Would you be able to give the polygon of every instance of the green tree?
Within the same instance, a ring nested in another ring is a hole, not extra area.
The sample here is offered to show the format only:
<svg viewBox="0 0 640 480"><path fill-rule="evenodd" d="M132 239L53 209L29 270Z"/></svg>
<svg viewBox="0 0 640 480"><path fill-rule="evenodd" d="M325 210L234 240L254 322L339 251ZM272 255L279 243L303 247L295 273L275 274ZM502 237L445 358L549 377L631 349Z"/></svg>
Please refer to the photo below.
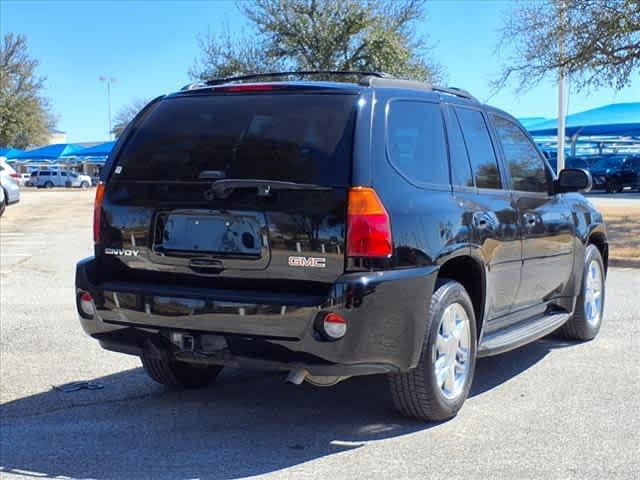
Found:
<svg viewBox="0 0 640 480"><path fill-rule="evenodd" d="M501 76L495 86L503 86L510 78L515 78L520 89L534 86L549 74L556 75L561 68L578 88L595 87L611 87L620 89L630 84L637 74L640 63L640 0L543 0L520 3L515 6L505 20L499 50L503 48L509 51Z"/></svg>
<svg viewBox="0 0 640 480"><path fill-rule="evenodd" d="M48 130L55 125L55 119L51 113L48 102L42 95L43 85L45 78L37 76L36 71L39 62L29 56L26 37L22 35L6 34L2 39L0 46L0 145L21 148L27 147L44 143L48 137Z"/></svg>
<svg viewBox="0 0 640 480"><path fill-rule="evenodd" d="M151 101L147 99L136 99L128 105L121 108L114 117L114 124L112 128L112 132L117 139L123 132L126 127L133 119L137 114L141 110Z"/></svg>
<svg viewBox="0 0 640 480"><path fill-rule="evenodd" d="M441 67L430 60L425 40L415 33L415 24L423 18L425 0L255 0L250 2L239 2L238 6L249 22L250 33L233 36L226 27L220 34L208 34L199 38L201 56L189 73L194 79L202 80L250 73L289 70L343 70L382 71L404 78L428 81L438 80L442 75Z"/></svg>

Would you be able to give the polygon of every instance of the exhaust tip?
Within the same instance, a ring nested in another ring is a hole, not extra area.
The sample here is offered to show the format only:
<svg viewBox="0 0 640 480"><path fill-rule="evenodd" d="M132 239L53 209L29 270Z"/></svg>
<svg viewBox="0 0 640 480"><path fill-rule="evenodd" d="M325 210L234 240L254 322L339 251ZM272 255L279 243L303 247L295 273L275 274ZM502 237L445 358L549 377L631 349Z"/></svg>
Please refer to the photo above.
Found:
<svg viewBox="0 0 640 480"><path fill-rule="evenodd" d="M290 371L286 379L286 382L298 385L302 384L305 379L307 375L307 374L306 370L302 369L296 369Z"/></svg>

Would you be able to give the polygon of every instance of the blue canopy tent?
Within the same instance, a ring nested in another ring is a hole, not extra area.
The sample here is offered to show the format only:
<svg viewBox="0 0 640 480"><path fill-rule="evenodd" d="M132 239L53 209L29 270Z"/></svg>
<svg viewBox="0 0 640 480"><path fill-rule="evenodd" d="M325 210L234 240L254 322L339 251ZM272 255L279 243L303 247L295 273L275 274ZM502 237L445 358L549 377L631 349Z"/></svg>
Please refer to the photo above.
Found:
<svg viewBox="0 0 640 480"><path fill-rule="evenodd" d="M93 177L98 177L105 163L108 156L115 145L115 141L108 141L86 148L73 152L72 156L74 160L81 165L81 170L85 173Z"/></svg>
<svg viewBox="0 0 640 480"><path fill-rule="evenodd" d="M9 147L9 148L5 147L1 147L3 148L0 148L0 156L3 157L7 158L9 160L13 159L17 157L24 152L23 151L23 150L18 149Z"/></svg>
<svg viewBox="0 0 640 480"><path fill-rule="evenodd" d="M528 130L532 127L536 126L538 124L542 124L540 123L545 122L551 120L545 117L520 117L522 118L518 118L518 121Z"/></svg>
<svg viewBox="0 0 640 480"><path fill-rule="evenodd" d="M13 162L18 164L22 167L17 169L22 173L26 173L31 170L41 168L46 165L49 169L59 167L58 163L63 162L68 164L70 159L64 158L65 155L70 155L81 149L78 145L66 144L53 144L30 150L23 152L12 159Z"/></svg>
<svg viewBox="0 0 640 480"><path fill-rule="evenodd" d="M640 135L640 102L636 103L622 103L612 104L570 115L566 117L566 128L565 132L567 136L633 136ZM557 134L557 120L553 119L540 123L532 124L528 129L532 136L548 136Z"/></svg>
<svg viewBox="0 0 640 480"><path fill-rule="evenodd" d="M71 156L82 148L73 144L53 144L23 152L15 158L20 161L39 160L55 160L65 156Z"/></svg>
<svg viewBox="0 0 640 480"><path fill-rule="evenodd" d="M74 152L73 155L79 157L106 157L109 155L115 144L115 141L109 141L97 145Z"/></svg>
<svg viewBox="0 0 640 480"><path fill-rule="evenodd" d="M575 156L579 137L603 137L640 136L640 102L634 103L623 103L611 104L567 116L565 134L570 138L571 156ZM557 135L557 118L543 122L532 124L527 128L531 135L536 137L553 136ZM600 144L600 154L602 149Z"/></svg>

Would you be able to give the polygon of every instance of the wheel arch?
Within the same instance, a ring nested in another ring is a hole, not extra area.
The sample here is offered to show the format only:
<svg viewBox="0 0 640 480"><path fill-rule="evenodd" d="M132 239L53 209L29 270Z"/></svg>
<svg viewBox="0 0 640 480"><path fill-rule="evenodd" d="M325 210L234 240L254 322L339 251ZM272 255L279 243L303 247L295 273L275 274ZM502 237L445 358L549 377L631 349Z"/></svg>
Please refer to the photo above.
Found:
<svg viewBox="0 0 640 480"><path fill-rule="evenodd" d="M608 245L607 238L605 232L599 230L591 232L588 238L587 245L591 244L597 247L601 255L604 264L605 274L607 273L608 267Z"/></svg>
<svg viewBox="0 0 640 480"><path fill-rule="evenodd" d="M480 337L484 320L484 314L486 299L486 276L483 263L479 260L467 254L462 254L447 260L440 266L437 279L439 280L445 278L457 281L465 288L471 299L474 308L474 312L476 319L476 327L478 338Z"/></svg>

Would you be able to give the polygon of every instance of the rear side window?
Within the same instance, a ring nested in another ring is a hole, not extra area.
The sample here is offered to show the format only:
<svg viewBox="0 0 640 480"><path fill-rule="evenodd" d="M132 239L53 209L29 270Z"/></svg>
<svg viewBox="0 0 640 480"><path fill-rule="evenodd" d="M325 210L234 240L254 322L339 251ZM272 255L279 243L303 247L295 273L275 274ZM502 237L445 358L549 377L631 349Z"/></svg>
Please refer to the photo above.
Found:
<svg viewBox="0 0 640 480"><path fill-rule="evenodd" d="M548 182L546 169L544 163L537 150L527 137L516 124L500 116L491 114L491 119L494 125L504 153L506 165L511 181L513 190L533 192L548 192Z"/></svg>
<svg viewBox="0 0 640 480"><path fill-rule="evenodd" d="M502 185L496 157L488 130L483 116L480 111L469 109L456 107L455 110L458 117L467 149L471 162L475 183L478 188L498 189L502 188Z"/></svg>
<svg viewBox="0 0 640 480"><path fill-rule="evenodd" d="M399 172L411 181L449 186L449 175L442 116L439 104L401 100L390 102L387 123L387 148L390 161Z"/></svg>
<svg viewBox="0 0 640 480"><path fill-rule="evenodd" d="M117 164L122 167L119 178L138 180L197 180L202 171L218 171L223 178L269 179L328 185L347 185L350 179L353 136L357 96L342 94L261 94L238 94L204 95L168 98L162 101L151 111L126 144Z"/></svg>
<svg viewBox="0 0 640 480"><path fill-rule="evenodd" d="M48 171L43 171L45 172L40 172L39 175L42 176L50 176L50 172Z"/></svg>
<svg viewBox="0 0 640 480"><path fill-rule="evenodd" d="M457 186L474 187L474 181L464 140L457 117L451 108L447 108L447 128L449 144L449 150L451 169L452 184Z"/></svg>

